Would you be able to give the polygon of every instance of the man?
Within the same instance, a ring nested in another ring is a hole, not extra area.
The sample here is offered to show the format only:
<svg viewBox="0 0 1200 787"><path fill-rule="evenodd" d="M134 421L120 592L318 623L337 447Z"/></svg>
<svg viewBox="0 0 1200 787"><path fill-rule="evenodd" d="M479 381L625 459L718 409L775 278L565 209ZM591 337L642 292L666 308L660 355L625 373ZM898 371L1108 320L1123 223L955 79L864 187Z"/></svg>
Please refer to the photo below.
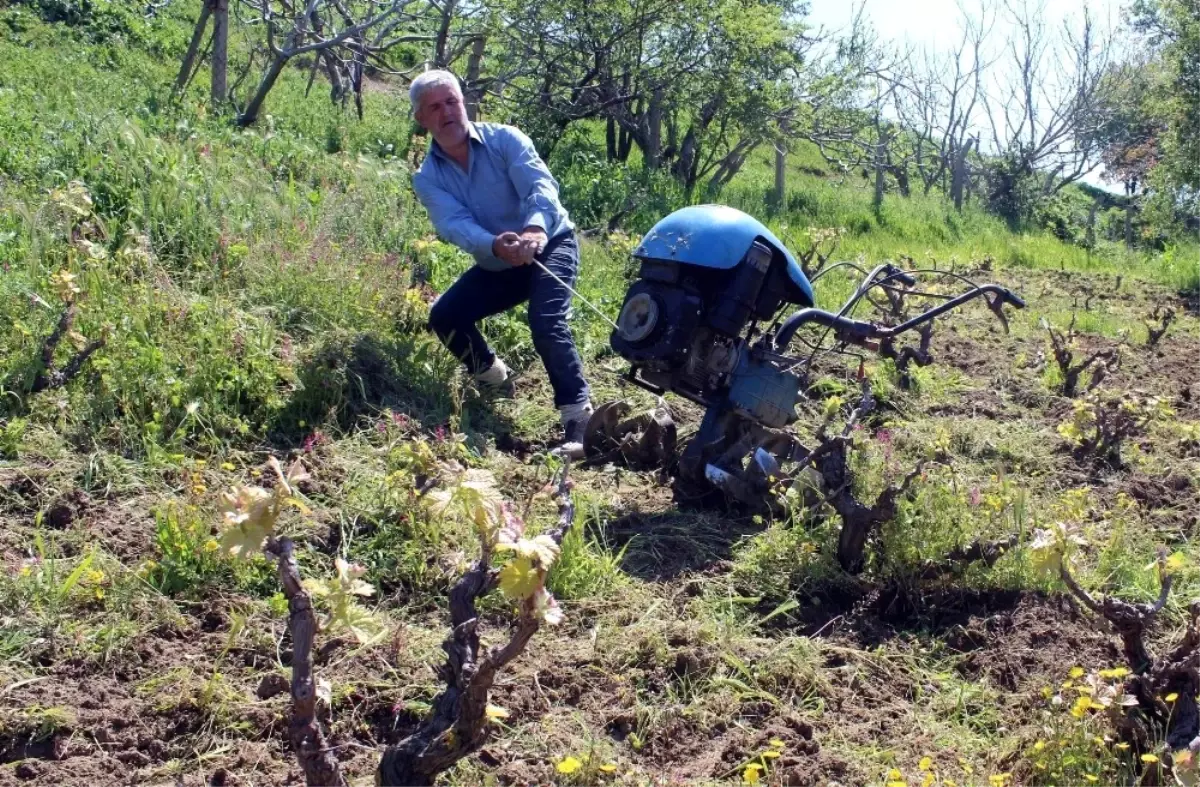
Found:
<svg viewBox="0 0 1200 787"><path fill-rule="evenodd" d="M416 121L433 136L428 153L412 184L440 237L472 254L476 261L432 306L429 325L487 393L512 396L513 376L480 333L475 323L528 301L528 316L534 346L548 373L566 436L560 452L576 458L582 456L583 430L592 412L589 389L567 320L571 291L540 267L535 260L573 288L579 269L579 252L573 224L558 198L558 185L527 136L512 126L468 121L460 85L454 74L436 69L419 75L410 86L410 99Z"/></svg>

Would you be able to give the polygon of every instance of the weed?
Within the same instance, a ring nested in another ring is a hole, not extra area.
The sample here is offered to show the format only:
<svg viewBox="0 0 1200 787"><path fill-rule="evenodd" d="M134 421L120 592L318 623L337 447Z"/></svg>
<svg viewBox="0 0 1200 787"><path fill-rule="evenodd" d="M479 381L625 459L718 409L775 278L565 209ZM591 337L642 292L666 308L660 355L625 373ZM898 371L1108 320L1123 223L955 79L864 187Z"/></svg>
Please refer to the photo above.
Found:
<svg viewBox="0 0 1200 787"><path fill-rule="evenodd" d="M48 739L58 733L71 730L76 723L76 715L71 709L57 706L45 707L38 705L33 705L28 707L7 709L0 712L0 735L12 739L23 738L34 742Z"/></svg>
<svg viewBox="0 0 1200 787"><path fill-rule="evenodd" d="M563 540L561 553L547 580L548 587L558 596L565 599L580 599L598 596L602 597L610 595L628 584L628 577L620 570L629 542L617 551L605 541L606 537L602 528L600 507L595 500L581 494L577 496L576 510L584 523L571 529Z"/></svg>
<svg viewBox="0 0 1200 787"><path fill-rule="evenodd" d="M150 586L169 596L202 594L224 584L249 588L265 583L269 577L269 569L261 564L235 568L219 557L220 544L199 508L192 504L171 502L154 510L155 530L154 534L155 556L142 564L138 572Z"/></svg>

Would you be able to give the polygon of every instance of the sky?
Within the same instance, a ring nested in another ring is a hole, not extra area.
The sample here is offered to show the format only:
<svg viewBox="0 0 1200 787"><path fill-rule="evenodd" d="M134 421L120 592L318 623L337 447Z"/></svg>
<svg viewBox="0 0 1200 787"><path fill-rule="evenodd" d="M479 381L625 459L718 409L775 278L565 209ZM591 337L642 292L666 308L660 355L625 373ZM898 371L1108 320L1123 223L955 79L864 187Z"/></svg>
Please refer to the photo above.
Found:
<svg viewBox="0 0 1200 787"><path fill-rule="evenodd" d="M953 51L961 37L960 21L962 17L958 0L865 0L864 18L869 21L881 40L944 51ZM1117 29L1120 23L1121 10L1129 4L1129 0L1041 0L1045 10L1043 16L1048 28L1057 28L1065 18L1081 19L1086 7L1100 24ZM804 21L813 26L822 26L831 31L848 28L855 14L864 4L864 0L810 0L810 11ZM994 42L1003 41L1013 29L1003 13L998 13L991 35ZM1119 190L1119 185L1101 182L1098 168L1083 178L1085 182L1110 190ZM961 0L971 12L978 13L981 0ZM998 0L983 0L990 10L999 5ZM1039 0L1029 0L1031 7Z"/></svg>
<svg viewBox="0 0 1200 787"><path fill-rule="evenodd" d="M958 42L960 12L956 0L865 0L866 15L882 38L948 48L952 48ZM1048 22L1056 22L1068 16L1080 17L1086 6L1097 19L1111 18L1114 27L1119 21L1120 9L1128 3L1120 0L1044 0L1045 17ZM860 0L851 3L844 0L810 0L810 12L806 18L809 23L835 29L848 26L856 10L864 4ZM997 23L994 34L1001 37L1009 31L1002 18ZM973 11L979 7L978 0L965 4ZM988 0L988 7L999 4L994 0Z"/></svg>

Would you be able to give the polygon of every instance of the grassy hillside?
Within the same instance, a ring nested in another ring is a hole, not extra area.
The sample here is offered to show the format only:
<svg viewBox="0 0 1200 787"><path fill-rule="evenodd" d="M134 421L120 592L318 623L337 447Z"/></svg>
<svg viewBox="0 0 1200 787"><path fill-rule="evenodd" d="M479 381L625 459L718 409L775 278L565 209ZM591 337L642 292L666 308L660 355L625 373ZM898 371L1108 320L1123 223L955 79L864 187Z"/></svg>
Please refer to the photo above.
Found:
<svg viewBox="0 0 1200 787"><path fill-rule="evenodd" d="M429 303L469 262L436 238L407 184L414 141L402 91L372 83L362 123L304 89L303 74L285 74L259 126L242 132L207 107L198 84L176 105L167 96L187 33L187 3L148 23L118 4L91 4L82 24L44 23L40 4L0 7L0 784L281 784L300 778L287 742L287 695L271 689L291 672L286 603L266 560L230 561L219 548L220 493L235 484L267 483L267 458L300 459L313 477L301 487L307 508L282 515L306 577L332 577L338 556L364 566L383 633L365 645L343 635L317 668L330 690L321 717L348 772L369 784L380 748L414 729L439 687L429 670L447 633L446 593L477 549L471 522L430 509L412 490L446 462L491 472L534 529L552 526L557 512L539 491L550 477L557 416L521 310L489 321L487 336L523 374L514 402L481 402L423 326ZM1200 466L1200 319L1179 292L1198 281L1194 247L1151 257L1104 245L1091 254L1043 234L1017 235L973 205L956 215L939 196L888 199L876 218L866 182L814 173L823 163L804 150L793 157L787 210L772 214L764 205L772 171L764 153L721 198L764 219L799 250L815 228L844 228L838 258L900 259L997 280L1028 299L1007 333L979 306L940 321L931 345L937 360L902 390L894 365L870 359L865 368L882 408L855 437L856 494L869 500L928 456L938 456L873 544L865 573L847 576L834 559L838 520L797 504L773 519L676 501L661 475L607 464L574 468L577 519L548 583L566 612L499 678L491 700L506 710L487 746L443 777L446 783L679 783L1132 784L1150 764L1123 742L1098 697L1121 683L1119 639L1065 600L1060 582L1038 571L1034 532L1060 522L1080 535L1074 572L1086 589L1144 602L1157 596L1156 550L1173 554L1174 589L1151 644L1160 649L1175 643L1200 584L1196 535ZM1088 418L1064 395L1041 320L1064 329L1074 318L1078 353L1113 348L1122 358L1099 390L1145 411L1114 465L1071 451ZM578 305L572 323L598 401L624 397L646 406L651 397L622 383L605 322ZM580 291L611 315L622 301L631 237L621 234L586 241ZM552 163L576 216L593 211L619 176L579 145L558 150ZM52 361L59 368L90 341L105 340L67 386L34 393L43 347L69 303L76 314ZM849 413L857 363L830 364L798 426L807 439L824 409ZM1019 544L990 564L944 562L955 548L1014 534ZM481 611L487 640L499 641L513 618L509 602L491 598ZM1153 349L1143 320L1161 304L1180 315ZM822 304L837 303L852 285L832 274L817 287ZM670 400L685 433L696 425L695 407ZM635 235L660 204L648 199L629 223Z"/></svg>

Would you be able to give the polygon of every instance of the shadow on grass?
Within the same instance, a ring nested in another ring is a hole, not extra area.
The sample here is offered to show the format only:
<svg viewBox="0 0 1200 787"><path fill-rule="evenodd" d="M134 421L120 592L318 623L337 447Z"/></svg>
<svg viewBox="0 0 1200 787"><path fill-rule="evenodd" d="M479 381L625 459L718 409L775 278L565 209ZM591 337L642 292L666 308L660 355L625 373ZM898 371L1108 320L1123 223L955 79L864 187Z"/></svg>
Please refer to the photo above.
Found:
<svg viewBox="0 0 1200 787"><path fill-rule="evenodd" d="M363 420L388 410L403 414L430 431L445 427L458 408L458 391L452 380L457 364L428 333L416 332L387 337L366 333L334 333L330 334L302 364L297 374L296 389L288 405L276 416L269 432L273 443L282 448L298 447L320 427L334 428L344 433L360 427ZM503 433L512 432L512 425L486 402L472 399L469 411L462 414L475 428Z"/></svg>
<svg viewBox="0 0 1200 787"><path fill-rule="evenodd" d="M690 501L671 511L641 512L635 510L605 525L616 550L625 549L621 569L629 575L648 581L667 581L686 574L721 569L732 556L733 545L743 537L762 530L764 526L749 516L720 507L697 505L702 501Z"/></svg>

